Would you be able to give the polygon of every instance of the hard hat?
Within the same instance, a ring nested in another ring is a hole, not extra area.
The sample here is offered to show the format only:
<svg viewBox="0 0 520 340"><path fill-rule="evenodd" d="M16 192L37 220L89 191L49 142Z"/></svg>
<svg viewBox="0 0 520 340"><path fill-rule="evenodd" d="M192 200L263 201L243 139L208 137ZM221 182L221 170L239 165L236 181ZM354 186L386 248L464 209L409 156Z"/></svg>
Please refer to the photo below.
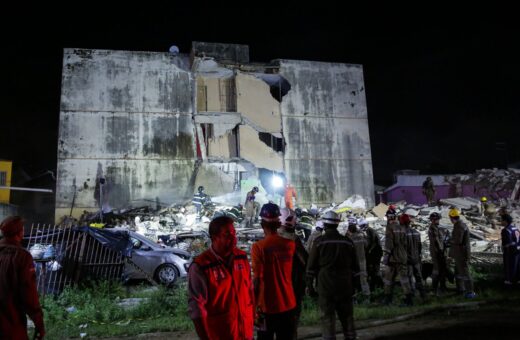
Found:
<svg viewBox="0 0 520 340"><path fill-rule="evenodd" d="M198 188L198 192L203 192L204 191L204 187L203 186L199 186Z"/></svg>
<svg viewBox="0 0 520 340"><path fill-rule="evenodd" d="M280 210L279 206L273 203L267 203L262 206L260 213L260 217L265 221L268 222L272 222L279 221L280 214Z"/></svg>
<svg viewBox="0 0 520 340"><path fill-rule="evenodd" d="M336 224L336 225L340 223L340 219L339 215L335 212L331 210L329 210L323 215L321 219L324 222L322 223L332 224Z"/></svg>
<svg viewBox="0 0 520 340"><path fill-rule="evenodd" d="M362 218L358 220L358 224L359 226L368 225L368 221L366 219Z"/></svg>
<svg viewBox="0 0 520 340"><path fill-rule="evenodd" d="M411 221L410 216L407 214L402 214L399 216L399 220L400 224L405 225L409 224Z"/></svg>
<svg viewBox="0 0 520 340"><path fill-rule="evenodd" d="M449 217L451 218L455 218L460 217L460 213L458 209L454 208L450 209L449 213Z"/></svg>
<svg viewBox="0 0 520 340"><path fill-rule="evenodd" d="M441 219L441 215L439 213L435 212L434 212L430 214L429 219L431 220L435 219L439 219L439 220Z"/></svg>
<svg viewBox="0 0 520 340"><path fill-rule="evenodd" d="M482 196L480 200L482 201L480 202L486 202L487 200L488 199L484 196L483 197Z"/></svg>
<svg viewBox="0 0 520 340"><path fill-rule="evenodd" d="M280 217L280 221L282 225L285 225L291 227L295 228L294 227L296 224L296 216L295 212L288 208L284 208L279 212L281 213Z"/></svg>
<svg viewBox="0 0 520 340"><path fill-rule="evenodd" d="M259 192L259 188L256 186L254 186L252 190L252 191L257 192Z"/></svg>
<svg viewBox="0 0 520 340"><path fill-rule="evenodd" d="M318 221L317 221L315 226L316 230L322 230L324 228L323 223L324 222L320 220Z"/></svg>

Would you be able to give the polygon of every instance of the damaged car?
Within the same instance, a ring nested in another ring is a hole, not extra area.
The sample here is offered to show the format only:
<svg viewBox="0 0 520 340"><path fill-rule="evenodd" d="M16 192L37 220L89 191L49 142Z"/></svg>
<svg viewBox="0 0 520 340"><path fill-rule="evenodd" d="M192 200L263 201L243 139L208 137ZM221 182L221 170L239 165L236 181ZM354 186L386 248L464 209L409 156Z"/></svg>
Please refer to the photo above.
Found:
<svg viewBox="0 0 520 340"><path fill-rule="evenodd" d="M135 267L128 263L125 266L124 274L126 279L146 279L146 276L153 278L155 281L165 286L170 287L179 279L186 278L189 267L192 261L192 256L187 251L158 244L154 242L142 235L135 232L130 232L129 234L133 247L131 254L131 260L138 268Z"/></svg>

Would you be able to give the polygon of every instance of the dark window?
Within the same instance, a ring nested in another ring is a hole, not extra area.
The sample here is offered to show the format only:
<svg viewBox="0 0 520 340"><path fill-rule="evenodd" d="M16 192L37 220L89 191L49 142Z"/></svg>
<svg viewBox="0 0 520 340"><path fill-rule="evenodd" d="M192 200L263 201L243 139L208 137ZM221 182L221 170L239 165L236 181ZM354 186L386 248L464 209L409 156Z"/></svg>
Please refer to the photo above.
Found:
<svg viewBox="0 0 520 340"><path fill-rule="evenodd" d="M260 132L259 135L260 140L269 146L274 150L277 152L284 152L284 143L283 138L279 138L269 133L266 133Z"/></svg>
<svg viewBox="0 0 520 340"><path fill-rule="evenodd" d="M6 186L7 172L0 172L0 186Z"/></svg>

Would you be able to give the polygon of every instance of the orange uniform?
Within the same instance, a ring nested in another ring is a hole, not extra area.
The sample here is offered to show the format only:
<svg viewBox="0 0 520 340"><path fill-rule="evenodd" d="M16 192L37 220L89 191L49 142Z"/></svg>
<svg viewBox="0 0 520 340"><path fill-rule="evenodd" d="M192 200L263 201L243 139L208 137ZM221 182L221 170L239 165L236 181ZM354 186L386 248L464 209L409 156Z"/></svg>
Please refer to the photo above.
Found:
<svg viewBox="0 0 520 340"><path fill-rule="evenodd" d="M293 200L292 198L296 199L297 197L295 188L291 185L287 185L285 191L284 197L285 203L285 207L290 208L288 209L294 210L294 205Z"/></svg>
<svg viewBox="0 0 520 340"><path fill-rule="evenodd" d="M254 279L259 283L259 287L255 287L258 291L256 305L263 313L272 314L286 312L296 307L296 300L294 294L292 282L292 268L293 256L295 252L295 242L275 234L268 236L264 239L253 244L251 254Z"/></svg>

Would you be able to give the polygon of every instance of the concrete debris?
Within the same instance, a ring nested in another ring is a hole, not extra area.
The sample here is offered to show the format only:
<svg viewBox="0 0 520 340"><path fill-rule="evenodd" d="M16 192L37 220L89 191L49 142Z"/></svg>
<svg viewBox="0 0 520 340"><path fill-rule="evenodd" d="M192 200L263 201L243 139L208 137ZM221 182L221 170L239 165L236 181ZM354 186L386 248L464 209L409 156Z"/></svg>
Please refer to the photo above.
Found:
<svg viewBox="0 0 520 340"><path fill-rule="evenodd" d="M383 203L380 203L370 211L378 218L383 219L385 218L385 214L388 209L388 205L387 205Z"/></svg>
<svg viewBox="0 0 520 340"><path fill-rule="evenodd" d="M207 249L211 243L208 232L208 226L211 219L216 216L229 216L235 221L238 243L238 247L249 254L252 244L264 237L264 232L257 221L252 228L245 228L242 206L230 204L225 202L237 202L237 195L231 194L211 201L204 206L199 217L192 203L173 205L164 209L154 210L150 206L120 211L112 211L102 216L107 225L124 228L135 231L159 243L185 250L195 256ZM453 227L448 216L449 209L454 206L462 211L461 219L469 226L472 251L472 260L479 263L500 263L501 259L500 224L498 220L498 210L502 208L507 210L517 225L520 221L520 202L508 200L505 205L499 201L494 201L496 208L494 222L483 215L479 200L471 197L457 197L441 200L438 206L420 206L408 204L404 201L392 202L398 213L406 213L413 217L414 227L420 232L423 245L423 262L430 262L428 232L430 214L434 212L441 214L440 226L450 233ZM319 222L319 216L330 209L341 214L342 221L338 228L341 233L346 233L349 219L365 219L377 233L384 245L387 204L381 203L369 210L361 196L353 195L340 204L332 204L328 207L320 208L314 204L308 208L296 208L298 218L297 233L304 243ZM81 222L88 225L89 219L97 219L98 214L84 214Z"/></svg>

